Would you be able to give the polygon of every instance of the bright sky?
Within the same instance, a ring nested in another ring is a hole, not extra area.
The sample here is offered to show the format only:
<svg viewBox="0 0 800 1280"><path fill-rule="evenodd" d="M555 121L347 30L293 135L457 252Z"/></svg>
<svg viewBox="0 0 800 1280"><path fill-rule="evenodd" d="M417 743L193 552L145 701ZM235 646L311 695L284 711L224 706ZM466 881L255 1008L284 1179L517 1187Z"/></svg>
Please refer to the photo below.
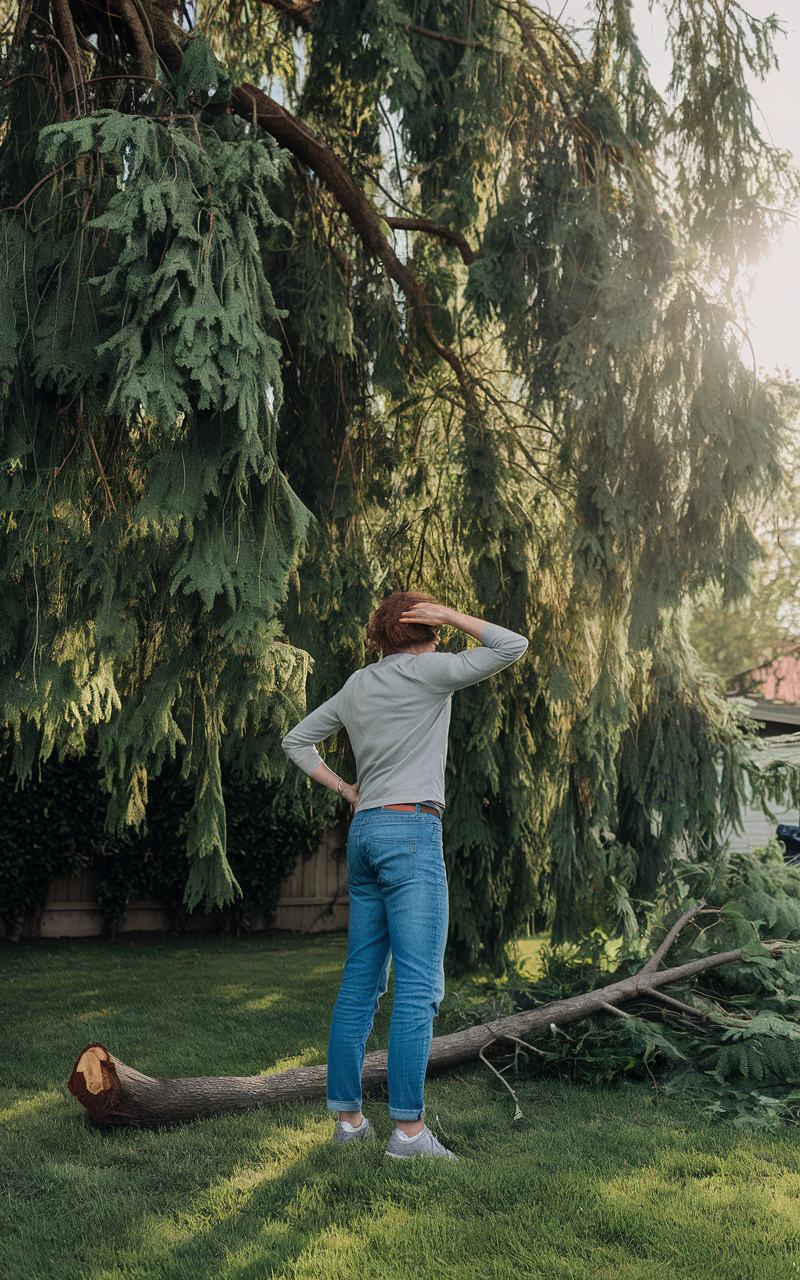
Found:
<svg viewBox="0 0 800 1280"><path fill-rule="evenodd" d="M788 227L781 244L776 245L769 259L759 271L749 306L750 331L758 362L766 371L775 368L788 369L793 377L800 379L800 205L796 221ZM742 7L761 20L775 13L787 33L775 42L779 66L763 83L754 82L752 89L761 113L761 131L777 147L791 152L800 167L800 0L741 0ZM654 85L660 93L665 91L671 67L666 48L666 24L657 0L651 13L649 0L632 0L633 22L643 54L649 64ZM586 21L587 0L546 0L550 11L579 25Z"/></svg>

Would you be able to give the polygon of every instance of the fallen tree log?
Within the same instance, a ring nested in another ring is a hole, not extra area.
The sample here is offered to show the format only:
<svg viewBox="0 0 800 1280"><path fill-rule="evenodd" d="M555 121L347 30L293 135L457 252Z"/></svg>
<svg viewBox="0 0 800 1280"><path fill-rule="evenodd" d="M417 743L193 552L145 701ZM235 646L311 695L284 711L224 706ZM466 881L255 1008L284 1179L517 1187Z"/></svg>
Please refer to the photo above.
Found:
<svg viewBox="0 0 800 1280"><path fill-rule="evenodd" d="M100 1043L91 1043L82 1050L67 1086L95 1122L110 1125L160 1126L215 1114L326 1096L326 1065L293 1068L265 1076L162 1079L148 1077L118 1060ZM704 957L674 968L658 971L658 966L680 930L697 914L707 911L701 903L691 908L677 921L641 972L602 988L531 1010L520 1012L433 1039L427 1071L431 1075L479 1058L488 1045L499 1039L521 1040L551 1026L565 1025L601 1012L619 1013L619 1005L632 999L653 997L682 1012L702 1017L702 1012L661 992L661 988L740 959L741 949ZM365 1090L387 1079L387 1053L382 1051L366 1054L362 1078Z"/></svg>

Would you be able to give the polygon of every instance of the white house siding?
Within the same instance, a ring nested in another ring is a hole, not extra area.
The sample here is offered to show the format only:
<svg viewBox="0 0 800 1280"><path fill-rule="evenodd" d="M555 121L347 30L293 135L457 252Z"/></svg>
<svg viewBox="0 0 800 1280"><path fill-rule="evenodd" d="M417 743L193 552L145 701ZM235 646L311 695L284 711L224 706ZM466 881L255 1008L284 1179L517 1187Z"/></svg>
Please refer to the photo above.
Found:
<svg viewBox="0 0 800 1280"><path fill-rule="evenodd" d="M737 852L764 846L772 838L776 837L776 827L780 822L795 826L800 825L800 814L797 808L787 809L772 805L771 810L774 815L774 820L769 818L759 809L748 808L743 811L742 818L743 831L731 833L728 842L730 849Z"/></svg>
<svg viewBox="0 0 800 1280"><path fill-rule="evenodd" d="M730 833L729 846L733 851L742 851L764 846L770 838L776 838L776 826L780 823L796 826L800 825L800 812L797 807L787 808L776 804L769 807L774 816L770 818L759 808L747 806L743 811L742 818L743 831ZM761 764L766 765L778 760L800 768L800 732L785 735L762 738L753 744L753 757Z"/></svg>

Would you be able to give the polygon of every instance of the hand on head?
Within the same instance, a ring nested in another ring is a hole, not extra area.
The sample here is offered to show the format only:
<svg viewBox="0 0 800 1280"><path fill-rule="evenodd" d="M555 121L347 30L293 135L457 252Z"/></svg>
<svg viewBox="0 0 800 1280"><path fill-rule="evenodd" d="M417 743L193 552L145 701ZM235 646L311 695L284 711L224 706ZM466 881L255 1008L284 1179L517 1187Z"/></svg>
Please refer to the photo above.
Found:
<svg viewBox="0 0 800 1280"><path fill-rule="evenodd" d="M447 623L453 611L447 607L434 602L420 602L413 605L401 615L400 622L419 624L438 627Z"/></svg>

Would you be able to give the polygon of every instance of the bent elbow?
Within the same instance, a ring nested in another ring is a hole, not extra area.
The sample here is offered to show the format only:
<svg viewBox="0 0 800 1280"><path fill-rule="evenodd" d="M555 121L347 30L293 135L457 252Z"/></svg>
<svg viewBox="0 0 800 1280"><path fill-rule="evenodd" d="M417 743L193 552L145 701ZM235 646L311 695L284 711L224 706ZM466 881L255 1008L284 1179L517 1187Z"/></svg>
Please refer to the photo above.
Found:
<svg viewBox="0 0 800 1280"><path fill-rule="evenodd" d="M529 644L528 639L517 633L510 633L504 641L503 649L505 657L509 663L513 663L519 660L523 656L527 649Z"/></svg>

